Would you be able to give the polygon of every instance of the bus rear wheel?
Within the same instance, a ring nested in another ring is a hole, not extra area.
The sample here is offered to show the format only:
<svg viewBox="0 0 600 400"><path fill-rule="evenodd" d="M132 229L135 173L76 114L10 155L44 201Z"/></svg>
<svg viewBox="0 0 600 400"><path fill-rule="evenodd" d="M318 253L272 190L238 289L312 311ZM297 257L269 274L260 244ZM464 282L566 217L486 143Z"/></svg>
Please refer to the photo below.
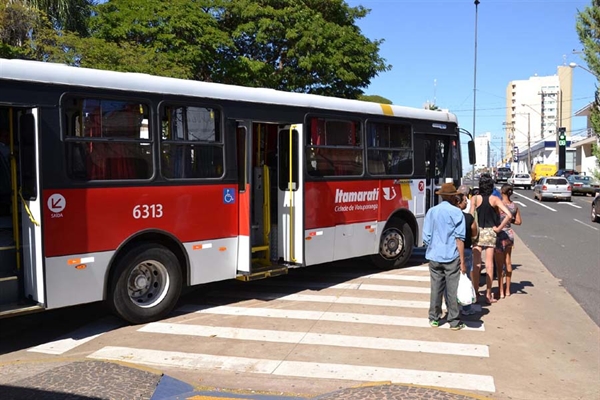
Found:
<svg viewBox="0 0 600 400"><path fill-rule="evenodd" d="M379 248L379 253L370 257L372 261L378 268L387 269L400 268L406 264L412 254L414 243L414 238L412 230L406 222L402 220L393 220L387 224L381 236Z"/></svg>
<svg viewBox="0 0 600 400"><path fill-rule="evenodd" d="M180 296L182 284L182 276L180 264L176 256L165 247L155 244L147 244L134 247L129 250L116 266L111 277L107 301L110 307L119 317L133 324L138 324L158 320L169 314L175 306Z"/></svg>

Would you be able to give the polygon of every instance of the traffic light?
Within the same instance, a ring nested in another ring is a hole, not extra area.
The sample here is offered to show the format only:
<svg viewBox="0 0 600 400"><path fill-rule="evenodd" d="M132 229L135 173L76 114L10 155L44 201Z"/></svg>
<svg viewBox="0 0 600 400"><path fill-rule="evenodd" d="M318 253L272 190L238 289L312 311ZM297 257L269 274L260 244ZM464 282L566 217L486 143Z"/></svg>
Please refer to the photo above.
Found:
<svg viewBox="0 0 600 400"><path fill-rule="evenodd" d="M559 146L566 146L566 128L562 127L561 126L558 130L558 142Z"/></svg>
<svg viewBox="0 0 600 400"><path fill-rule="evenodd" d="M566 127L559 127L558 130L558 169L562 169L566 168Z"/></svg>

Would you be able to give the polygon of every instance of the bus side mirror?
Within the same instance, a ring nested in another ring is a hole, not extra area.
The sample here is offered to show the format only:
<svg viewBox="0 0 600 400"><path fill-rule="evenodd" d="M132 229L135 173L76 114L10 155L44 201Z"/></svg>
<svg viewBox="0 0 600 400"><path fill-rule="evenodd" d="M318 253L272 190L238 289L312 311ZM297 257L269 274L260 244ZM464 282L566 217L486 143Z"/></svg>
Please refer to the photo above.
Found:
<svg viewBox="0 0 600 400"><path fill-rule="evenodd" d="M35 134L35 119L33 114L25 114L20 117L19 132L20 159L21 177L21 188L23 198L27 200L37 200L37 180L36 157Z"/></svg>
<svg viewBox="0 0 600 400"><path fill-rule="evenodd" d="M470 165L474 165L476 162L475 144L473 140L470 140L468 143L468 147L469 163Z"/></svg>

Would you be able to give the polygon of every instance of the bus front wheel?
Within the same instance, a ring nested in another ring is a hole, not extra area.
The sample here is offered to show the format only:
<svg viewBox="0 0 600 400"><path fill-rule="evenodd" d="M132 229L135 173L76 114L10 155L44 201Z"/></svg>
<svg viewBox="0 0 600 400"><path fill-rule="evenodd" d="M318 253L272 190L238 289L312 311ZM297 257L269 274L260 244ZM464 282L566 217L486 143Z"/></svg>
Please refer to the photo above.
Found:
<svg viewBox="0 0 600 400"><path fill-rule="evenodd" d="M182 281L181 267L177 258L172 252L165 247L155 244L147 244L134 247L128 251L115 267L110 282L107 300L111 308L117 315L130 323L137 324L158 320L169 314L175 306L181 293Z"/></svg>
<svg viewBox="0 0 600 400"><path fill-rule="evenodd" d="M412 254L414 243L414 238L412 230L406 222L402 220L393 220L385 228L381 236L379 248L379 253L371 256L373 263L378 267L382 269L387 269L400 268L406 264Z"/></svg>

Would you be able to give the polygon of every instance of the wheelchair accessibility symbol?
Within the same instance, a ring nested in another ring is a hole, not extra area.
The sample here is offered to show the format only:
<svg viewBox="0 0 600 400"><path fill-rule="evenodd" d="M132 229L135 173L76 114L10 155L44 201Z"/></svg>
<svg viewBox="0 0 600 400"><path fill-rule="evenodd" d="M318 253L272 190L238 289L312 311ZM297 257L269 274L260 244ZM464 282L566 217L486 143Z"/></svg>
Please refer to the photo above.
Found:
<svg viewBox="0 0 600 400"><path fill-rule="evenodd" d="M223 189L223 200L224 204L231 204L235 203L235 190L232 188L226 188L228 189Z"/></svg>

